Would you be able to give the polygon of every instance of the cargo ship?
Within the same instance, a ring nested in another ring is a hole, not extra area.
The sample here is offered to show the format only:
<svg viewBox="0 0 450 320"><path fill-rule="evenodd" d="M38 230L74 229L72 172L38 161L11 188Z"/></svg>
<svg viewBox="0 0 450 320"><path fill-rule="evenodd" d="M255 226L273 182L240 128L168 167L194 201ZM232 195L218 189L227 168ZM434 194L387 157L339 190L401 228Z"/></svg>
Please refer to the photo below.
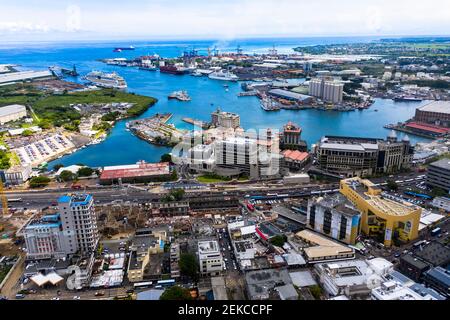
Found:
<svg viewBox="0 0 450 320"><path fill-rule="evenodd" d="M186 73L186 71L180 69L175 66L171 65L173 66L160 66L160 72L165 73L167 73L177 75L182 75Z"/></svg>
<svg viewBox="0 0 450 320"><path fill-rule="evenodd" d="M398 102L421 102L422 100L422 99L414 97L398 96L400 97L395 97L394 96L393 101Z"/></svg>
<svg viewBox="0 0 450 320"><path fill-rule="evenodd" d="M114 48L113 52L120 52L126 50L135 50L135 47L134 46L130 46L128 47L118 47Z"/></svg>

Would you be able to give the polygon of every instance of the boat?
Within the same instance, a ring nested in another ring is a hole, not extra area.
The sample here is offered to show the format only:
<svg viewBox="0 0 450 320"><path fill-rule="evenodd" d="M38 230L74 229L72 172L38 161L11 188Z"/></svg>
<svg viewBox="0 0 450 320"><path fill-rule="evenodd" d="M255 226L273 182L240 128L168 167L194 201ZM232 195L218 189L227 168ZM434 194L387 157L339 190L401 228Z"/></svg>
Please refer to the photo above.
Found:
<svg viewBox="0 0 450 320"><path fill-rule="evenodd" d="M96 86L105 88L126 89L127 87L127 83L125 82L124 78L120 76L116 73L114 72L110 73L106 73L98 71L92 71L85 76L84 79Z"/></svg>
<svg viewBox="0 0 450 320"><path fill-rule="evenodd" d="M420 98L412 97L400 96L399 97L395 97L394 96L393 101L398 102L419 102L424 101Z"/></svg>
<svg viewBox="0 0 450 320"><path fill-rule="evenodd" d="M203 74L196 70L197 71L195 71L190 75L197 77L202 77L203 75Z"/></svg>
<svg viewBox="0 0 450 320"><path fill-rule="evenodd" d="M168 99L175 99L181 101L190 101L191 99L188 94L187 91L173 91L168 97Z"/></svg>
<svg viewBox="0 0 450 320"><path fill-rule="evenodd" d="M143 65L139 66L139 69L142 70L151 71L155 71L159 69L154 65L152 64L141 64Z"/></svg>
<svg viewBox="0 0 450 320"><path fill-rule="evenodd" d="M278 111L281 109L279 105L271 99L267 97L264 97L261 102L261 108L266 111Z"/></svg>
<svg viewBox="0 0 450 320"><path fill-rule="evenodd" d="M79 75L76 69L75 65L74 64L73 69L71 69L61 68L61 73L68 76L77 77Z"/></svg>
<svg viewBox="0 0 450 320"><path fill-rule="evenodd" d="M124 50L135 50L135 47L134 46L130 46L128 47L118 47L114 48L113 52L120 52Z"/></svg>
<svg viewBox="0 0 450 320"><path fill-rule="evenodd" d="M228 71L225 72L221 70L219 71L217 71L210 74L208 76L210 79L226 81L238 81L239 77L235 75Z"/></svg>
<svg viewBox="0 0 450 320"><path fill-rule="evenodd" d="M185 74L185 70L182 70L176 67L176 66L171 65L169 66L160 66L160 72L165 73L167 73L177 75L181 75Z"/></svg>

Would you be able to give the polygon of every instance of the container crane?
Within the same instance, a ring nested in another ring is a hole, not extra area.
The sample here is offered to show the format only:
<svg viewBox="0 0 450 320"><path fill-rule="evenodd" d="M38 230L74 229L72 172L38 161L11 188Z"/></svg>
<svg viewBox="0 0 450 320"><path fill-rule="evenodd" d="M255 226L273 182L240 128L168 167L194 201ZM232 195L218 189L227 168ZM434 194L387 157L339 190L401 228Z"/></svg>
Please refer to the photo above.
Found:
<svg viewBox="0 0 450 320"><path fill-rule="evenodd" d="M2 179L0 177L0 195L2 203L2 213L4 217L8 215L9 212L8 207L8 201L6 196L4 192L4 184Z"/></svg>

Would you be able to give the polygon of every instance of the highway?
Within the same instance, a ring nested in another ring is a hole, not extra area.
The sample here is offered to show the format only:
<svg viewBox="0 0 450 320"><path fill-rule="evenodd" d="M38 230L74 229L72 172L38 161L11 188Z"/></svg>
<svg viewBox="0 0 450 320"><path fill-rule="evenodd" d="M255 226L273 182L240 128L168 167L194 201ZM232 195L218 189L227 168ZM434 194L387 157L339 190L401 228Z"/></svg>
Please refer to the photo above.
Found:
<svg viewBox="0 0 450 320"><path fill-rule="evenodd" d="M337 193L340 186L336 183L326 185L288 186L279 183L268 185L261 185L260 183L251 185L238 185L234 186L228 185L224 191L223 186L201 190L187 190L184 199L212 196L221 196L225 197L234 196L242 197L249 196L266 196L269 194L283 194L287 198L299 198L328 193ZM160 199L167 192L160 192L154 193L143 188L139 188L123 185L125 186L92 187L87 189L86 192L93 195L96 204L108 204L115 202L148 203ZM69 193L79 193L85 191L66 189L53 190L45 189L46 190L22 191L8 191L6 194L8 199L21 199L21 201L9 201L9 207L17 209L22 208L33 209L37 209L55 205L59 196ZM394 178L399 185L410 185L422 181L426 178L417 174L409 174L402 177L397 176ZM387 178L379 178L371 180L376 184L385 185Z"/></svg>

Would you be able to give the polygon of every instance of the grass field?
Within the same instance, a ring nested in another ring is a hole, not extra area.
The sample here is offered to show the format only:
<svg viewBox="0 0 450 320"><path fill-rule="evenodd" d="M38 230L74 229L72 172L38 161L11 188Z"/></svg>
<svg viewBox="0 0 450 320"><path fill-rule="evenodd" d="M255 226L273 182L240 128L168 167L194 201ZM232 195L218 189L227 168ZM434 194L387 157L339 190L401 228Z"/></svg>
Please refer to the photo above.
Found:
<svg viewBox="0 0 450 320"><path fill-rule="evenodd" d="M71 93L56 95L47 95L43 93L37 94L33 91L27 93L26 89L19 90L17 87L10 87L9 90L4 89L0 90L0 106L12 104L21 104L26 105L32 108L36 116L42 121L55 126L60 126L81 119L81 114L70 106L72 104L102 104L118 102L126 102L135 104L128 111L128 116L137 116L144 112L158 100L149 97L108 89Z"/></svg>
<svg viewBox="0 0 450 320"><path fill-rule="evenodd" d="M198 181L202 183L215 183L228 182L232 180L230 178L222 177L214 175L202 175L197 178Z"/></svg>

